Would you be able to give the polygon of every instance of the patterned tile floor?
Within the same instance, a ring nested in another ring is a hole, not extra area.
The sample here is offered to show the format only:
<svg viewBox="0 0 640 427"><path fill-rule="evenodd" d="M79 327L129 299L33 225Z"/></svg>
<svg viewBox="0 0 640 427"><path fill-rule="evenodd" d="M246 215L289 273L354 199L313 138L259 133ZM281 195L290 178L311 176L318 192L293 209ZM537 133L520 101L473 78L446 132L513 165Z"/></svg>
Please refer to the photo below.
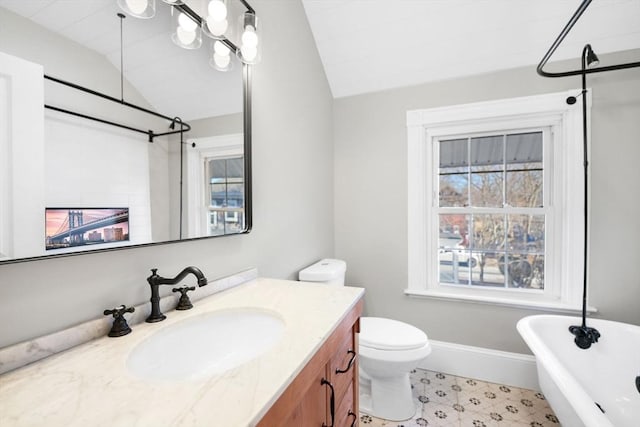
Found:
<svg viewBox="0 0 640 427"><path fill-rule="evenodd" d="M561 426L542 394L536 391L497 384L430 371L418 369L412 372L411 379L414 395L418 408L416 415L411 420L399 422L384 420L360 413L360 427L403 427L426 426L449 427L554 427Z"/></svg>

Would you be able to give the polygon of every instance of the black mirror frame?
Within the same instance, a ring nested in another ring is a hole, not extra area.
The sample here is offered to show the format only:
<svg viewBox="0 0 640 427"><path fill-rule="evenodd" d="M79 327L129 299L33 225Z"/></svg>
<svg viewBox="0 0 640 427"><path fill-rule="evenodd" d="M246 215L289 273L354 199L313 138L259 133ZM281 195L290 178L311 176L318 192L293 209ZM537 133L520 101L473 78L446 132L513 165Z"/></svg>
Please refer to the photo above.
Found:
<svg viewBox="0 0 640 427"><path fill-rule="evenodd" d="M4 260L0 260L0 266L2 265L66 257L132 249L143 247L179 243L189 241L233 236L249 233L252 229L253 223L252 200L252 173L251 169L252 161L251 149L252 145L252 115L251 102L252 98L251 83L252 72L250 64L243 64L242 76L243 76L243 144L244 168L245 173L244 182L245 204L244 215L245 213L245 227L243 231L239 233L228 234L213 236L207 236L138 244L109 248L92 249L76 252L44 255Z"/></svg>

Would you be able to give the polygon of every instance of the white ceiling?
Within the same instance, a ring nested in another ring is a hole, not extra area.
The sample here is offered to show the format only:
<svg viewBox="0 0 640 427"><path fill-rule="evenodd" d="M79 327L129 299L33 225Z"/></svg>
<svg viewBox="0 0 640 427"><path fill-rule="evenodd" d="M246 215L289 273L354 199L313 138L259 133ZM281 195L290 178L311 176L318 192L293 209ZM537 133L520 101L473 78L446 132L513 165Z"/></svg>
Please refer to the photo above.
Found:
<svg viewBox="0 0 640 427"><path fill-rule="evenodd" d="M186 120L242 112L242 86L241 65L236 60L232 72L222 73L209 66L211 40L204 37L202 46L197 50L186 50L175 45L171 40L171 18L169 5L157 0L156 15L153 19L124 18L123 25L124 76L158 112L171 117L178 116ZM105 56L116 68L120 71L120 20L116 15L121 11L114 0L0 0L1 7L28 18L48 29L60 34ZM54 76L64 80L66 76ZM121 94L109 94L117 98ZM93 87L97 92L102 89Z"/></svg>
<svg viewBox="0 0 640 427"><path fill-rule="evenodd" d="M579 0L302 0L334 98L341 97L504 69L537 64L578 6ZM233 73L219 73L208 66L210 42L206 37L199 51L189 51L175 46L170 40L169 6L157 0L157 16L149 20L127 18L124 22L124 75L158 112L171 116L177 115L187 120L233 113L242 111L240 66L237 62ZM47 28L101 53L120 70L119 10L115 0L0 0L0 6L26 17ZM640 0L594 0L552 59L578 58L584 43L590 42L598 53L640 48ZM232 1L236 14L241 3Z"/></svg>
<svg viewBox="0 0 640 427"><path fill-rule="evenodd" d="M523 66L537 65L580 4L579 0L302 0L325 70L334 97L341 97ZM554 55L551 61L579 57L585 43L591 43L596 53L601 53L640 48L640 0L594 0Z"/></svg>

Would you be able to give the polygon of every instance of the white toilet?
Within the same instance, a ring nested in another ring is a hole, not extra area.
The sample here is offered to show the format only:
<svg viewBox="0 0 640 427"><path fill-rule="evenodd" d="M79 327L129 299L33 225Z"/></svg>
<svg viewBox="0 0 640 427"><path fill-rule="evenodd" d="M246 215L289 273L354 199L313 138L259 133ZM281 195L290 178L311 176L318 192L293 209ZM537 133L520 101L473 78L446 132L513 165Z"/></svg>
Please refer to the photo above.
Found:
<svg viewBox="0 0 640 427"><path fill-rule="evenodd" d="M394 421L400 421L412 418L415 414L417 406L413 399L409 375L431 352L431 346L425 333L416 327L391 319L372 317L361 317L360 322L359 347L360 411L376 417ZM319 282L343 286L347 264L342 260L324 259L298 272L300 281Z"/></svg>

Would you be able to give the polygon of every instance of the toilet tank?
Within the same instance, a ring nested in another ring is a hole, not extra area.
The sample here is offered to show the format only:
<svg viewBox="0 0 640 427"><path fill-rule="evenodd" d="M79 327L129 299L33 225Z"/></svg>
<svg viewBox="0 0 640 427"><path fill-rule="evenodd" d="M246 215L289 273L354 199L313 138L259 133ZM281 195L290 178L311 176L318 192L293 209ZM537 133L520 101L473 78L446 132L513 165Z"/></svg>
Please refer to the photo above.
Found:
<svg viewBox="0 0 640 427"><path fill-rule="evenodd" d="M307 267L299 272L299 280L302 281L326 283L332 285L343 286L344 284L346 269L346 261L335 259L323 259Z"/></svg>

